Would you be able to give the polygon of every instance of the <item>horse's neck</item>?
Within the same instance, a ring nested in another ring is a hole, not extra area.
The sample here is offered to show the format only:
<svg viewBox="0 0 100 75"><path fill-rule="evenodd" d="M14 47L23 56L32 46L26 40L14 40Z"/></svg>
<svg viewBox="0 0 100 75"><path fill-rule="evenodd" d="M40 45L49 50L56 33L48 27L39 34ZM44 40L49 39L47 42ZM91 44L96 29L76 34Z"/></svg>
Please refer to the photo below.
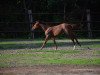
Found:
<svg viewBox="0 0 100 75"><path fill-rule="evenodd" d="M40 24L40 25L44 31L46 31L48 27L49 26L43 25L45 24Z"/></svg>

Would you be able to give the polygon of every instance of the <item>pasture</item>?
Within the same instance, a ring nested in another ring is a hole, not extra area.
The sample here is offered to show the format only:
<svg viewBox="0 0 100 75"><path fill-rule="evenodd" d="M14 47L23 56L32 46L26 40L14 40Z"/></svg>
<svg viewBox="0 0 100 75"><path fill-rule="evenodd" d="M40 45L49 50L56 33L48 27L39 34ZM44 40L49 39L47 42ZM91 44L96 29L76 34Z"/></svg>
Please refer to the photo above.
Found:
<svg viewBox="0 0 100 75"><path fill-rule="evenodd" d="M52 41L49 41L46 46L43 50L40 50L40 46L41 46L43 41L41 40L12 40L8 39L10 40L4 40L0 41L0 67L12 67L25 66L42 65L59 64L71 64L88 65L98 65L100 64L100 60L99 56L100 52L100 40L98 39L91 39L93 40L85 39L81 39L79 40L82 45L82 48L81 48L78 46L77 45L76 50L71 50L73 49L73 45L71 41L69 39L65 40L57 40L58 48L58 50L54 50L54 45ZM88 50L87 47L90 47L91 49L92 50Z"/></svg>
<svg viewBox="0 0 100 75"><path fill-rule="evenodd" d="M43 40L31 40L13 39L15 40L7 39L4 39L0 40L0 68L2 72L2 69L9 68L30 67L39 66L48 65L46 66L57 65L55 66L64 65L83 66L87 66L100 67L100 39L79 39L79 41L82 45L81 49L78 45L76 48L76 50L73 50L73 45L71 41L72 40L67 39L63 39L61 40L57 39L58 50L56 50L54 49L54 45L52 41L53 40L48 41L46 47L41 50L40 49L41 46L43 42ZM90 46L91 50L87 49L88 46L89 48Z"/></svg>

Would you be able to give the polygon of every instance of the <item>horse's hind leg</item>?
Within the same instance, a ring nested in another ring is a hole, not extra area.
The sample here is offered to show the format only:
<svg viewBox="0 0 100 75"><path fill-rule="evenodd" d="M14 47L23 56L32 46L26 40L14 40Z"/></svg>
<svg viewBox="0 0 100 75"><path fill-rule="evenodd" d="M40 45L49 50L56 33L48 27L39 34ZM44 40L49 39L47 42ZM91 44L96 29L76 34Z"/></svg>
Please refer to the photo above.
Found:
<svg viewBox="0 0 100 75"><path fill-rule="evenodd" d="M76 44L74 40L74 33L70 30L66 30L65 28L64 32L65 30L65 34L68 34L74 45L73 50L75 50L76 46Z"/></svg>
<svg viewBox="0 0 100 75"><path fill-rule="evenodd" d="M73 50L75 50L76 46L74 39L75 38L71 38L72 41L74 45Z"/></svg>
<svg viewBox="0 0 100 75"><path fill-rule="evenodd" d="M49 39L49 38L48 34L45 39L45 41L42 46L41 49L41 51Z"/></svg>
<svg viewBox="0 0 100 75"><path fill-rule="evenodd" d="M56 49L57 51L57 45L55 39L56 38L52 38L54 42Z"/></svg>
<svg viewBox="0 0 100 75"><path fill-rule="evenodd" d="M78 45L81 47L81 44L77 41L79 40L75 39ZM92 50L88 47L87 48L88 50Z"/></svg>
<svg viewBox="0 0 100 75"><path fill-rule="evenodd" d="M74 41L75 44L74 44L74 48L73 49L75 49L75 45L76 45L76 43L81 47L81 44L78 41L75 35L74 32L70 32L70 35L73 40L72 41ZM74 41L74 40L76 40ZM76 41L76 43L75 42Z"/></svg>
<svg viewBox="0 0 100 75"><path fill-rule="evenodd" d="M81 48L81 45L78 41L76 37L75 38L76 42Z"/></svg>
<svg viewBox="0 0 100 75"><path fill-rule="evenodd" d="M69 35L74 45L73 50L75 50L76 46L75 40L74 39L75 35L71 32L70 31Z"/></svg>

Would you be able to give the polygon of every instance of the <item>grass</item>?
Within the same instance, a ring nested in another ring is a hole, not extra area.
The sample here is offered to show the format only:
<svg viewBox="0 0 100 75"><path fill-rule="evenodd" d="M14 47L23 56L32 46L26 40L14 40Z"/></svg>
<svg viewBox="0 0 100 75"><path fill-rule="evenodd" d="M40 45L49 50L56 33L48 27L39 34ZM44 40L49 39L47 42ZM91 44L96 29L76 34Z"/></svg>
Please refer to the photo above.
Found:
<svg viewBox="0 0 100 75"><path fill-rule="evenodd" d="M24 40L26 41L18 40L5 40L7 41L2 40L0 43L0 67L20 67L25 66L42 65L50 65L54 64L53 65L63 64L70 65L68 64L73 65L100 65L100 57L99 59L100 51L98 50L69 50L71 49L67 50L65 49L63 50L64 49L58 50L54 50L50 49L50 50L47 48L48 49L38 50L38 49L42 43L40 43L44 41L39 40L41 41L33 40L35 41L29 40ZM100 48L100 44L99 39L91 40L86 39L86 40L83 39L82 41L80 38L80 42L85 46L90 46L92 48ZM65 41L62 41L60 39L58 45L63 47L64 44L65 46ZM50 47L52 46L52 41L49 41L47 45L47 47ZM71 45L69 41L67 43L70 48L70 44ZM37 50L35 49L36 47L37 49Z"/></svg>
<svg viewBox="0 0 100 75"><path fill-rule="evenodd" d="M1 41L0 42L0 49L5 49L3 50L10 49L22 49L29 48L27 49L32 48L40 48L41 44L42 46L43 40L3 40ZM90 46L92 48L100 48L100 39L79 39L80 43L84 46ZM57 40L58 47L59 46L65 46L65 44L68 48L69 47L73 45L71 41L67 39L68 40L61 41L63 40ZM47 45L45 46L49 47L52 47L54 45L52 41L48 41Z"/></svg>
<svg viewBox="0 0 100 75"><path fill-rule="evenodd" d="M79 50L56 50L58 51L50 50L26 50L28 51L23 50L19 51L19 49L15 54L14 50L13 53L4 53L0 54L0 67L17 67L26 66L41 65L53 65L64 64L69 65L67 64L76 65L100 65L100 58L93 58L95 57L91 58L70 58L69 56L69 58L65 56L72 55L73 57L73 55L77 56L75 55L80 54L83 52ZM94 55L97 54L98 54L97 51L96 51Z"/></svg>
<svg viewBox="0 0 100 75"><path fill-rule="evenodd" d="M61 50L63 51L59 50L58 51L50 50L25 50L27 51L23 50L19 51L19 49L15 54L14 50L13 53L6 53L2 54L4 53L0 54L0 67L5 67L20 66L35 65L41 65L45 64L44 65L49 64L53 64L57 63L53 61L56 60L57 62L60 58L61 60L65 57L62 56L65 54L72 54L76 53L74 54L81 52L79 51L74 51L70 50L72 51L67 50L69 51Z"/></svg>

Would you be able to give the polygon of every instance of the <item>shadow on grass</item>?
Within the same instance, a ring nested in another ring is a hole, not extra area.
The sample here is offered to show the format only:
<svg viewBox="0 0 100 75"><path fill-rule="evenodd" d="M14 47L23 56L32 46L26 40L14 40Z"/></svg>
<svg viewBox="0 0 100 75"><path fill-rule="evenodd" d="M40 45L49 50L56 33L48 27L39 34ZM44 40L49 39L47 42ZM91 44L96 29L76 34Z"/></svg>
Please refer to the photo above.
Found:
<svg viewBox="0 0 100 75"><path fill-rule="evenodd" d="M34 40L36 41L28 40L5 40L7 41L3 40L5 41L0 41L1 42L5 42L5 43L1 43L0 44L0 50L8 50L13 49L11 50L22 49L31 49L40 48L42 45L43 41L36 42L38 41ZM73 46L73 43L71 42L67 42L63 40L62 41L58 41L57 43L58 47L67 47L65 48ZM86 40L88 41L80 41L80 44L83 45L89 45L87 46L91 45L89 46L94 45L99 45L100 43L100 41L96 41L94 40L90 41ZM52 42L47 42L46 47L50 47L54 46L54 43ZM11 43L6 43L7 42L9 42ZM13 42L13 43L12 44L12 42ZM17 42L17 43L16 44L16 42Z"/></svg>

